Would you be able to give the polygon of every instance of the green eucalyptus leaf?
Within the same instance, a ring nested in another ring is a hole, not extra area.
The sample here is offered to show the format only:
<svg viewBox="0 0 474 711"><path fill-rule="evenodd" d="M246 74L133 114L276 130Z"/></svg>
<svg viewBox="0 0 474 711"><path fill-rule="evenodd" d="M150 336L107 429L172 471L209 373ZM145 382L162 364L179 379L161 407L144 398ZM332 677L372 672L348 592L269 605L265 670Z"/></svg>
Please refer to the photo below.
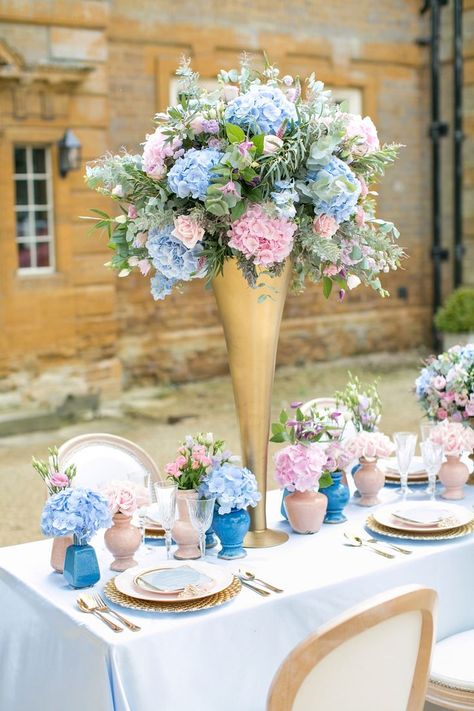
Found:
<svg viewBox="0 0 474 711"><path fill-rule="evenodd" d="M333 284L332 279L326 276L323 276L322 285L323 290L323 294L326 299L330 296L332 290Z"/></svg>

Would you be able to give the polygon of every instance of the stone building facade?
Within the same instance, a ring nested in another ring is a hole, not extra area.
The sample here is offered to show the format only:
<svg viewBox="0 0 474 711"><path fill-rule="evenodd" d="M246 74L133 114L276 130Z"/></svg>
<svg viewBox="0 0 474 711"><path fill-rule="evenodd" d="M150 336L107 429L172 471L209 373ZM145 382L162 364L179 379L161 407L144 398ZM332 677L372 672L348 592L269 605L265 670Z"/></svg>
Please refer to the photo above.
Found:
<svg viewBox="0 0 474 711"><path fill-rule="evenodd" d="M371 114L382 138L407 145L380 189L380 213L398 224L409 259L404 268L385 279L392 298L383 300L361 287L343 304L324 300L319 287L309 287L303 296L288 298L280 340L279 363L296 363L380 350L400 350L428 343L431 319L428 106L428 50L415 43L428 29L416 0L312 1L234 0L218 3L210 0L83 0L0 0L0 393L2 407L59 402L67 394L97 390L110 397L131 384L203 378L226 371L225 346L212 295L197 281L181 294L155 304L148 291L148 279L118 279L103 266L108 257L104 239L88 232L88 224L79 218L93 207L111 208L103 199L87 190L80 170L62 178L58 170L58 143L66 129L72 129L81 142L84 162L124 145L136 147L152 127L152 116L168 104L174 70L182 54L188 54L203 78L210 79L220 67L235 66L242 49L259 56L263 48L284 72L307 74L314 70L327 85L358 100L362 114ZM465 45L467 85L474 90L474 38L469 30ZM466 18L474 19L474 0L464 0ZM467 185L472 188L473 165L466 164ZM474 133L471 105L468 131Z"/></svg>

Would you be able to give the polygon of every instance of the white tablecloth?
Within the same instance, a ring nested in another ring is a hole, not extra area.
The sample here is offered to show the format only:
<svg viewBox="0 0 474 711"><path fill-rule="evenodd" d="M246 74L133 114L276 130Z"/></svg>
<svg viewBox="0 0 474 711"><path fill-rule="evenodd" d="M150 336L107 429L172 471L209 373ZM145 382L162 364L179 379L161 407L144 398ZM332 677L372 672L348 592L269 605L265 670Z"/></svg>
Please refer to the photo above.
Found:
<svg viewBox="0 0 474 711"><path fill-rule="evenodd" d="M272 676L289 651L322 623L368 597L399 585L416 583L435 588L439 594L438 639L474 625L472 597L474 588L474 536L440 543L405 543L414 550L413 555L386 559L367 550L343 546L343 531L361 532L368 511L351 503L347 508L348 523L340 525L327 525L315 536L292 535L288 543L275 548L249 550L243 566L286 590L284 594L263 598L246 589L230 603L219 608L185 615L155 615L128 610L122 611L143 627L141 632L114 633L93 616L81 613L74 605L78 592L68 588L62 576L49 571L50 540L0 549L0 709L7 711L238 711L263 711ZM268 503L269 518L273 525L289 530L279 515L280 492L271 492ZM112 573L108 569L110 557L99 540L96 544L103 577L96 587L100 589ZM164 548L157 548L149 561L164 560ZM468 488L466 507L474 503L474 489ZM394 498L393 489L382 492L386 502ZM236 571L238 563L215 561Z"/></svg>

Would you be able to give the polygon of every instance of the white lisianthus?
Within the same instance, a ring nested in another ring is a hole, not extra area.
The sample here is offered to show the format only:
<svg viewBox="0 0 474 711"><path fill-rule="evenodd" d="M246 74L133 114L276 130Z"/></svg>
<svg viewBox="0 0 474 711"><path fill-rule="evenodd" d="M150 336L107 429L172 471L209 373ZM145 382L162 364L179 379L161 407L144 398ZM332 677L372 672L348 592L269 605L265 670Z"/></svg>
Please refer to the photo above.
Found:
<svg viewBox="0 0 474 711"><path fill-rule="evenodd" d="M352 274L348 276L347 281L347 285L350 290L354 289L355 288L361 284L361 282L360 278L355 275Z"/></svg>

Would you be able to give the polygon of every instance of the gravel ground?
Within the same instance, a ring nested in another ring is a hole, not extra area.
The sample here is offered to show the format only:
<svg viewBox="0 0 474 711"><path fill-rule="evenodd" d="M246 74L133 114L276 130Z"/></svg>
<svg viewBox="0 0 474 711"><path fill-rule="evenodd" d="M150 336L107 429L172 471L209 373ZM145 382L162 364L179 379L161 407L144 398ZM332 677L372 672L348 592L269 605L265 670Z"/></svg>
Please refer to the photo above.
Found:
<svg viewBox="0 0 474 711"><path fill-rule="evenodd" d="M62 442L73 436L91 432L107 432L131 439L146 449L161 467L173 458L177 445L186 434L201 431L214 431L219 438L224 438L231 449L239 450L238 429L234 412L230 378L222 377L207 381L152 389L139 389L127 392L119 403L104 403L101 417L91 421L66 426L58 430L4 438L0 438L0 482L5 506L0 528L0 546L16 544L41 538L38 522L45 495L43 484L30 465L32 455L42 458L46 456L48 446ZM418 431L421 414L412 391L421 357L419 353L410 352L402 354L380 354L369 357L347 359L334 362L279 369L276 374L273 401L273 414L276 418L281 407L295 400L308 400L314 397L330 396L345 385L348 369L367 383L379 376L379 389L383 406L381 429L389 435L398 429ZM269 487L274 488L271 469L269 475ZM270 454L277 446L272 444Z"/></svg>

